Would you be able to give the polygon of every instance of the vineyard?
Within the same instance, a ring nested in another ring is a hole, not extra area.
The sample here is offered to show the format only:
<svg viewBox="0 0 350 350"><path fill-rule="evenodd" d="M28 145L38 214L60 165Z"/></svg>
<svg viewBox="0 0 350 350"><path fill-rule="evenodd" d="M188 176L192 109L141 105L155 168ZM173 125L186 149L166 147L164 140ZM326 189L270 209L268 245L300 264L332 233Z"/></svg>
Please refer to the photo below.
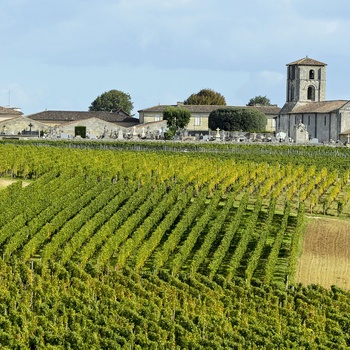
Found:
<svg viewBox="0 0 350 350"><path fill-rule="evenodd" d="M13 182L0 191L0 346L5 349L244 349L330 349L350 348L350 294L335 286L328 290L316 285L304 286L296 282L296 271L307 221L314 216L330 217L347 220L350 214L350 152L346 149L260 146L226 148L213 145L200 149L169 144L161 149L151 144L145 149L138 145L82 143L9 142L0 144L0 177Z"/></svg>

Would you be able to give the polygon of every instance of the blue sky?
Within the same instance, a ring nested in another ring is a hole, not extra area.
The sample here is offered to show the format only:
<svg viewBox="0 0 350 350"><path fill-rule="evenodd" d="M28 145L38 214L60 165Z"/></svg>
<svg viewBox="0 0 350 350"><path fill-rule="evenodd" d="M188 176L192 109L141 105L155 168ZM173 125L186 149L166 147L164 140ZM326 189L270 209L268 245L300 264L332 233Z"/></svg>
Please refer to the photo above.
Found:
<svg viewBox="0 0 350 350"><path fill-rule="evenodd" d="M0 2L0 41L1 47L0 106L20 107L25 115L46 110L87 110L93 100L103 92L115 89L129 93L134 104L134 115L138 110L161 104L174 104L205 88L210 88L224 95L228 105L246 105L251 97L259 95L267 96L272 102L281 106L285 103L286 64L306 56L327 63L327 99L350 99L349 77L350 51L348 44L350 29L350 2L346 0L248 0L241 2L226 0L13 0Z"/></svg>

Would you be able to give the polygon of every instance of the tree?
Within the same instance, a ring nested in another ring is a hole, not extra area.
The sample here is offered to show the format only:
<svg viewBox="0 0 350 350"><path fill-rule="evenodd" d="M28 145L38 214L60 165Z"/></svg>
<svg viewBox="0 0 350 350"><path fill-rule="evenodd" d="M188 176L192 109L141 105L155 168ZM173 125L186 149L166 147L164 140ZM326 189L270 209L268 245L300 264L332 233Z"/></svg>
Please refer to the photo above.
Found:
<svg viewBox="0 0 350 350"><path fill-rule="evenodd" d="M247 105L248 106L254 106L258 105L267 106L271 106L271 104L270 99L269 99L265 96L258 95L260 96L255 96L255 97L250 99Z"/></svg>
<svg viewBox="0 0 350 350"><path fill-rule="evenodd" d="M247 132L254 132L264 131L266 128L266 116L261 112L257 110L248 108L222 108L211 112L208 121L210 130L214 130L218 128L221 130L230 131L237 131L241 130Z"/></svg>
<svg viewBox="0 0 350 350"><path fill-rule="evenodd" d="M184 102L185 105L221 105L226 106L226 101L224 96L219 93L214 91L210 89L201 89L197 94L193 94L188 97Z"/></svg>
<svg viewBox="0 0 350 350"><path fill-rule="evenodd" d="M105 92L96 98L91 104L89 108L90 111L115 111L121 109L130 115L133 108L133 104L131 98L129 94L118 90L109 90L111 91Z"/></svg>
<svg viewBox="0 0 350 350"><path fill-rule="evenodd" d="M187 126L189 122L191 117L191 113L185 108L181 108L173 106L169 106L167 107L166 107L163 113L163 119L168 121L167 122L169 131L168 132L168 137L172 137L178 129L182 129L186 127Z"/></svg>

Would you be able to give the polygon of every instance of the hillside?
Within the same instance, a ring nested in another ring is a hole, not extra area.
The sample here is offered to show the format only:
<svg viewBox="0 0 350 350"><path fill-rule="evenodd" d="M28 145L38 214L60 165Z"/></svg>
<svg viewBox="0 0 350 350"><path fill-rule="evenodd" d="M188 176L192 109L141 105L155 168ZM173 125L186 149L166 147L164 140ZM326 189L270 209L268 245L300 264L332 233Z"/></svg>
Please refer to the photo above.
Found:
<svg viewBox="0 0 350 350"><path fill-rule="evenodd" d="M301 279L302 249L306 224L315 217L331 217L346 220L350 212L350 172L347 166L350 152L344 148L205 145L201 148L192 145L162 144L59 142L0 143L0 176L14 182L0 191L0 289L0 343L3 349L213 349L295 348L300 349L347 349L350 345L350 296L344 284L325 288Z"/></svg>

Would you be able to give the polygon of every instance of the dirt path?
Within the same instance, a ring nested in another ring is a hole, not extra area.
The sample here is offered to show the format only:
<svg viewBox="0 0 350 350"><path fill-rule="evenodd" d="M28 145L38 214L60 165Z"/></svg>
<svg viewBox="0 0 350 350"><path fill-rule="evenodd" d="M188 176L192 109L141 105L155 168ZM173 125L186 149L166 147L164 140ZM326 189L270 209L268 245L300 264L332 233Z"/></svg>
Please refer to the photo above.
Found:
<svg viewBox="0 0 350 350"><path fill-rule="evenodd" d="M350 290L350 221L318 218L320 219L313 219L308 225L304 240L302 254L299 260L296 276L296 282L300 282L304 284L319 284L327 288L332 285L336 285L346 290Z"/></svg>

